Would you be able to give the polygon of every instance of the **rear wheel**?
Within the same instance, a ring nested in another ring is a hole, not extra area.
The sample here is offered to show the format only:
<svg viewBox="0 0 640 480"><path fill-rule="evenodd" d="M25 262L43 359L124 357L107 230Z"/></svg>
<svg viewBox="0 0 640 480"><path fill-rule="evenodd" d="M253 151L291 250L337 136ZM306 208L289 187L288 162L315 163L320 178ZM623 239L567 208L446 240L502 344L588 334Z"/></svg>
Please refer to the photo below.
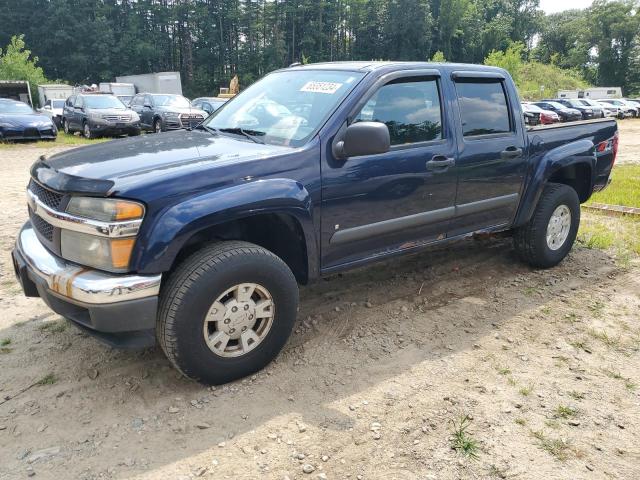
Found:
<svg viewBox="0 0 640 480"><path fill-rule="evenodd" d="M241 378L263 368L275 358L286 342L294 325L298 302L298 288L294 275L285 263L271 252L254 244L233 241L220 243L207 247L188 258L174 271L161 292L157 329L158 340L168 358L185 376L206 384L221 384Z"/></svg>
<svg viewBox="0 0 640 480"><path fill-rule="evenodd" d="M580 221L580 205L578 195L574 189L564 184L548 183L544 190L532 217L527 224L517 229L514 235L514 247L521 258L530 265L541 268L550 268L561 262L571 250L576 237Z"/></svg>

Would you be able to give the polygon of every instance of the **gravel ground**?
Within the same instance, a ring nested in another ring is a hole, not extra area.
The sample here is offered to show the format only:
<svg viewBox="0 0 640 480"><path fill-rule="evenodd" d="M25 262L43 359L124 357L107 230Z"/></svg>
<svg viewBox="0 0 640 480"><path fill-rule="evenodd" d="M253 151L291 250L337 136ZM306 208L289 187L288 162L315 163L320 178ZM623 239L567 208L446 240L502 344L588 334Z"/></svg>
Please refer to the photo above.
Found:
<svg viewBox="0 0 640 480"><path fill-rule="evenodd" d="M180 378L157 348L139 352L116 351L98 343L49 311L40 300L23 298L15 281L8 256L16 234L26 217L24 193L30 163L39 155L55 151L27 146L0 147L6 180L0 198L5 214L1 219L0 340L0 478L159 479L220 478L239 479L486 479L640 479L640 266L637 261L618 267L610 253L577 247L558 268L536 272L516 260L507 239L473 240L332 277L303 289L298 328L276 362L255 376L223 387L209 389ZM620 163L638 161L640 122L624 121L622 126Z"/></svg>

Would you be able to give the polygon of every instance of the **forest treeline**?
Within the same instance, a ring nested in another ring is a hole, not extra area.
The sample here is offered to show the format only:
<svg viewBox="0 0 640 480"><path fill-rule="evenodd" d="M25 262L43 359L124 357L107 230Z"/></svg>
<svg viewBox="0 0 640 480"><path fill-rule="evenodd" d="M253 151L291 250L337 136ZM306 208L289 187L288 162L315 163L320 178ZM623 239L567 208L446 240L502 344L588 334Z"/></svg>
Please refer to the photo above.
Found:
<svg viewBox="0 0 640 480"><path fill-rule="evenodd" d="M428 60L435 56L450 61L481 63L494 51L504 51L515 42L523 43L520 52L524 61L557 66L570 70L589 84L623 86L628 94L640 92L640 0L595 1L591 8L547 15L539 8L539 0L0 0L0 45L8 45L12 36L24 34L24 40L49 79L61 79L78 84L113 80L116 75L169 70L181 71L186 94L212 94L237 72L243 87L271 70L293 63L345 60Z"/></svg>

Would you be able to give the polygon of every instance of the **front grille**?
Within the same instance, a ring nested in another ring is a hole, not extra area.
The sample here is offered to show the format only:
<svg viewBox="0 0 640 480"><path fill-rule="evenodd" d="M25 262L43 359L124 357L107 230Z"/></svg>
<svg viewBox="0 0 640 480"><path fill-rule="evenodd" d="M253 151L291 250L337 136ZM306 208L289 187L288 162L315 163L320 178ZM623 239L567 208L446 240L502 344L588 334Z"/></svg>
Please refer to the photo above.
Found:
<svg viewBox="0 0 640 480"><path fill-rule="evenodd" d="M28 128L24 130L24 134L22 135L26 138L28 137L32 138L35 137L39 137L39 133L38 129L34 128Z"/></svg>
<svg viewBox="0 0 640 480"><path fill-rule="evenodd" d="M130 121L131 117L128 115L105 115L104 114L103 119L110 122L126 122Z"/></svg>
<svg viewBox="0 0 640 480"><path fill-rule="evenodd" d="M183 127L191 128L196 126L201 123L204 119L203 115L197 114L181 114L180 119Z"/></svg>
<svg viewBox="0 0 640 480"><path fill-rule="evenodd" d="M31 180L28 187L29 190L38 197L39 200L47 206L55 210L58 210L63 199L63 195L48 189L42 186L35 181Z"/></svg>
<svg viewBox="0 0 640 480"><path fill-rule="evenodd" d="M54 227L36 214L30 211L30 218L32 224L40 235L50 242L53 242L53 237Z"/></svg>

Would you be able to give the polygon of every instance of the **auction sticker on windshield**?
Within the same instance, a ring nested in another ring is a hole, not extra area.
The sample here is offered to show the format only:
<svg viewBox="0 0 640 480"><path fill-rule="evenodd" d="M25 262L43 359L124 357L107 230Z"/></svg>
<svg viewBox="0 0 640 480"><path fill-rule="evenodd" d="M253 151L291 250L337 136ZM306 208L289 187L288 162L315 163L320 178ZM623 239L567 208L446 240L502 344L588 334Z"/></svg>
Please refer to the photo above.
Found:
<svg viewBox="0 0 640 480"><path fill-rule="evenodd" d="M334 94L343 84L341 83L331 82L313 81L309 81L299 90L302 92L322 93L327 94Z"/></svg>

